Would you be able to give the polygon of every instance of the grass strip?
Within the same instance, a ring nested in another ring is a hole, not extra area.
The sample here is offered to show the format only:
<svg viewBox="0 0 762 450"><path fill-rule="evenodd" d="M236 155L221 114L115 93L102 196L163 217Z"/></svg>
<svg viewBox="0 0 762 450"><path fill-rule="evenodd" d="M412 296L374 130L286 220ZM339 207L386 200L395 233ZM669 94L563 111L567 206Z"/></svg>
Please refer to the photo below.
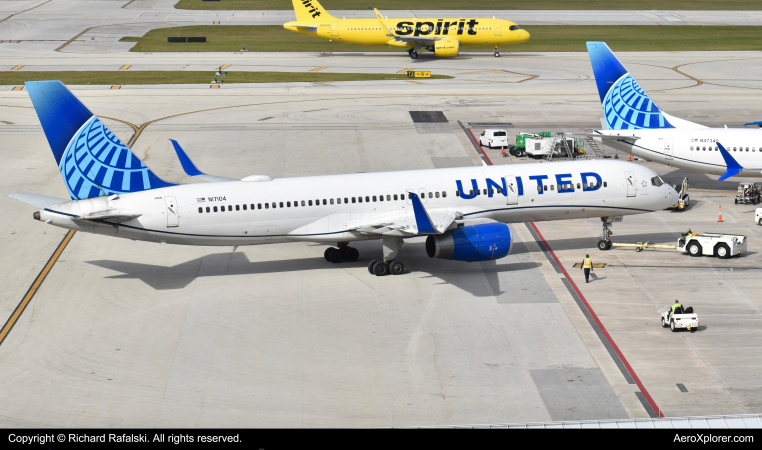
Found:
<svg viewBox="0 0 762 450"><path fill-rule="evenodd" d="M467 4L460 0L377 0L372 3L373 7L383 10L629 10L635 9L642 10L745 10L754 11L759 9L759 0L639 0L636 4L614 0L534 0L530 2L523 0L482 0L476 3ZM287 0L222 0L218 1L180 0L174 5L178 9L203 10L293 10L293 4ZM358 10L367 8L366 3L350 0L320 0L320 4L327 10ZM510 11L506 11L506 15L510 15Z"/></svg>
<svg viewBox="0 0 762 450"><path fill-rule="evenodd" d="M530 41L522 44L501 46L502 52L586 52L585 41L606 41L614 51L709 51L762 50L762 27L756 26L594 26L530 26L524 27L531 35ZM255 52L406 52L405 48L386 46L366 46L330 41L289 31L279 26L246 26L205 25L168 28L151 30L142 37L124 37L121 41L138 42L130 51L139 52L238 52L245 43L247 50ZM167 43L168 36L207 36L207 43ZM492 46L461 46L463 52L492 52Z"/></svg>
<svg viewBox="0 0 762 450"><path fill-rule="evenodd" d="M116 71L8 71L0 72L0 85L20 85L27 81L58 80L68 85L133 85L156 84L208 84L214 79L214 72L208 71L136 71L132 72ZM248 72L230 71L224 76L218 76L218 80L226 84L235 83L313 82L363 81L372 80L403 80L408 78L406 74L341 73L304 72ZM445 75L431 75L435 79L453 78Z"/></svg>

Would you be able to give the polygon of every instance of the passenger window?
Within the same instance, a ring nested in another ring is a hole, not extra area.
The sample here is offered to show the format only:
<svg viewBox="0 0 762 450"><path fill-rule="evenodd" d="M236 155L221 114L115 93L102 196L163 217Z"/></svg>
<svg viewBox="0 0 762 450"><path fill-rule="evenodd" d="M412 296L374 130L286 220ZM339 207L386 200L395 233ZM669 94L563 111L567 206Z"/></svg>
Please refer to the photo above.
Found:
<svg viewBox="0 0 762 450"><path fill-rule="evenodd" d="M377 201L377 197L375 196L372 197L374 203L375 202Z"/></svg>
<svg viewBox="0 0 762 450"><path fill-rule="evenodd" d="M349 202L348 198L344 198L344 202L345 204L349 203Z"/></svg>
<svg viewBox="0 0 762 450"><path fill-rule="evenodd" d="M206 207L206 212L209 213L210 211L210 207Z"/></svg>
<svg viewBox="0 0 762 450"><path fill-rule="evenodd" d="M218 207L216 206L214 206L213 209L214 212L218 212Z"/></svg>
<svg viewBox="0 0 762 450"><path fill-rule="evenodd" d="M474 191L472 190L471 189L469 195L472 196L474 195Z"/></svg>
<svg viewBox="0 0 762 450"><path fill-rule="evenodd" d="M550 185L550 190L553 191L555 187L555 185Z"/></svg>
<svg viewBox="0 0 762 450"><path fill-rule="evenodd" d="M382 195L379 196L379 201L384 201L384 196Z"/></svg>
<svg viewBox="0 0 762 450"><path fill-rule="evenodd" d="M490 189L489 192L490 194L494 194L494 189Z"/></svg>
<svg viewBox="0 0 762 450"><path fill-rule="evenodd" d="M276 202L273 202L272 205L273 208L277 208L277 206ZM282 208L282 204L281 202L281 206Z"/></svg>
<svg viewBox="0 0 762 450"><path fill-rule="evenodd" d="M356 198L354 197L352 197L352 203L356 203Z"/></svg>
<svg viewBox="0 0 762 450"><path fill-rule="evenodd" d="M543 190L546 191L548 190L548 186L546 185L544 185Z"/></svg>
<svg viewBox="0 0 762 450"><path fill-rule="evenodd" d="M313 201L311 200L308 201L309 206L313 206Z"/></svg>
<svg viewBox="0 0 762 450"><path fill-rule="evenodd" d="M247 209L247 205L245 204L243 205L242 206L243 210L246 211Z"/></svg>
<svg viewBox="0 0 762 450"><path fill-rule="evenodd" d="M262 209L262 204L257 204L257 209Z"/></svg>
<svg viewBox="0 0 762 450"><path fill-rule="evenodd" d="M581 188L581 184L579 183L577 183L577 189L580 189Z"/></svg>
<svg viewBox="0 0 762 450"><path fill-rule="evenodd" d="M363 202L363 198L362 197L358 197L358 203L362 203Z"/></svg>
<svg viewBox="0 0 762 450"><path fill-rule="evenodd" d="M395 201L398 200L398 196L399 195L395 194L394 193L393 198Z"/></svg>
<svg viewBox="0 0 762 450"><path fill-rule="evenodd" d="M601 183L599 181L596 185L596 188L600 188L601 187Z"/></svg>
<svg viewBox="0 0 762 450"><path fill-rule="evenodd" d="M325 199L323 199L323 205L327 205L327 200Z"/></svg>
<svg viewBox="0 0 762 450"><path fill-rule="evenodd" d="M439 198L440 197L440 193L438 192L436 192L435 195L436 198Z"/></svg>
<svg viewBox="0 0 762 450"><path fill-rule="evenodd" d="M291 203L289 200L287 203L287 207L291 207ZM281 202L281 207L283 207L282 204Z"/></svg>
<svg viewBox="0 0 762 450"><path fill-rule="evenodd" d="M365 200L366 202L370 202L370 198L369 196L365 196Z"/></svg>
<svg viewBox="0 0 762 450"><path fill-rule="evenodd" d="M456 197L459 197L460 195L460 193L457 189L456 191Z"/></svg>
<svg viewBox="0 0 762 450"><path fill-rule="evenodd" d="M541 186L537 186L537 190L538 192L542 192L542 188Z"/></svg>
<svg viewBox="0 0 762 450"><path fill-rule="evenodd" d="M487 189L483 189L483 194L486 195L487 195Z"/></svg>
<svg viewBox="0 0 762 450"><path fill-rule="evenodd" d="M269 203L265 203L264 206L265 204L265 209L269 209Z"/></svg>
<svg viewBox="0 0 762 450"><path fill-rule="evenodd" d="M330 200L330 204L334 204L334 200L332 197Z"/></svg>
<svg viewBox="0 0 762 450"><path fill-rule="evenodd" d="M240 209L239 205L236 205L235 207L236 211L240 211Z"/></svg>
<svg viewBox="0 0 762 450"><path fill-rule="evenodd" d="M433 193L431 192L428 193L429 198L433 198Z"/></svg>
<svg viewBox="0 0 762 450"><path fill-rule="evenodd" d="M202 213L203 212L203 208L201 207L199 207L198 210L199 213Z"/></svg>
<svg viewBox="0 0 762 450"><path fill-rule="evenodd" d="M400 198L402 199L400 200L405 200L405 194L401 194Z"/></svg>
<svg viewBox="0 0 762 450"><path fill-rule="evenodd" d="M442 193L442 197L446 197L447 196L446 191L443 191Z"/></svg>
<svg viewBox="0 0 762 450"><path fill-rule="evenodd" d="M220 206L220 212L225 212L225 206L223 205L224 206Z"/></svg>
<svg viewBox="0 0 762 450"><path fill-rule="evenodd" d="M694 148L692 145L690 148L691 151L695 149Z"/></svg>
<svg viewBox="0 0 762 450"><path fill-rule="evenodd" d="M607 183L605 180L603 183L603 187L607 187Z"/></svg>
<svg viewBox="0 0 762 450"><path fill-rule="evenodd" d="M306 203L303 199L301 202L301 206L306 206Z"/></svg>
<svg viewBox="0 0 762 450"><path fill-rule="evenodd" d="M387 201L391 201L391 196L389 195L386 196Z"/></svg>

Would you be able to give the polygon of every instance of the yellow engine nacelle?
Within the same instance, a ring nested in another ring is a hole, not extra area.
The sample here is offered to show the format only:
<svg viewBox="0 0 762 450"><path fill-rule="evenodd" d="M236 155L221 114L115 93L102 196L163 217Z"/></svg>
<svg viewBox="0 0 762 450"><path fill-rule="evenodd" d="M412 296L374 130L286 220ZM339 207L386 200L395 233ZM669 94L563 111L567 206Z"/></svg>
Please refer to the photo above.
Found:
<svg viewBox="0 0 762 450"><path fill-rule="evenodd" d="M459 41L452 39L441 40L435 41L434 46L434 52L435 56L440 57L453 57L458 55L459 47Z"/></svg>

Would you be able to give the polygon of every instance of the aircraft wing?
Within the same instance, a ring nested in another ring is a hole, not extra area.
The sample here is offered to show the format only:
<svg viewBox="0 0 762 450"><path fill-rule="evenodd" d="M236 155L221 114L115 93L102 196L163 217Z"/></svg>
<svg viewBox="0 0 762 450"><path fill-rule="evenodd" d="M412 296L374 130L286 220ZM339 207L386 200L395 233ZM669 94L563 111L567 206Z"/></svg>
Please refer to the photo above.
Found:
<svg viewBox="0 0 762 450"><path fill-rule="evenodd" d="M216 182L237 181L239 179L205 174L197 169L190 159L176 140L170 139L173 146L184 170L187 175L209 182Z"/></svg>
<svg viewBox="0 0 762 450"><path fill-rule="evenodd" d="M27 204L40 208L46 208L55 205L63 203L69 202L70 200L51 197L35 194L27 193L22 193L18 194L10 194L6 196Z"/></svg>
<svg viewBox="0 0 762 450"><path fill-rule="evenodd" d="M414 221L409 221L405 212L390 216L382 216L377 220L373 220L355 227L350 230L363 233L409 237L419 235L441 234L445 232L456 219L461 219L463 214L448 209L427 211L416 193L408 192L409 197L413 205Z"/></svg>

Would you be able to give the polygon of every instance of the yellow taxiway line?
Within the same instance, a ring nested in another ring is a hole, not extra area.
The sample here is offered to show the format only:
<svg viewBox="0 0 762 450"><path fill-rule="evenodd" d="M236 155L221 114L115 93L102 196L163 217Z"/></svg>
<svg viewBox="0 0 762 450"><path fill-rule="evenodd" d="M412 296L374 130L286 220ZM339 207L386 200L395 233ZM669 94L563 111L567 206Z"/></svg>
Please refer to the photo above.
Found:
<svg viewBox="0 0 762 450"><path fill-rule="evenodd" d="M322 66L324 67L320 67L308 70L311 72L314 72L322 70L328 68L327 66Z"/></svg>

